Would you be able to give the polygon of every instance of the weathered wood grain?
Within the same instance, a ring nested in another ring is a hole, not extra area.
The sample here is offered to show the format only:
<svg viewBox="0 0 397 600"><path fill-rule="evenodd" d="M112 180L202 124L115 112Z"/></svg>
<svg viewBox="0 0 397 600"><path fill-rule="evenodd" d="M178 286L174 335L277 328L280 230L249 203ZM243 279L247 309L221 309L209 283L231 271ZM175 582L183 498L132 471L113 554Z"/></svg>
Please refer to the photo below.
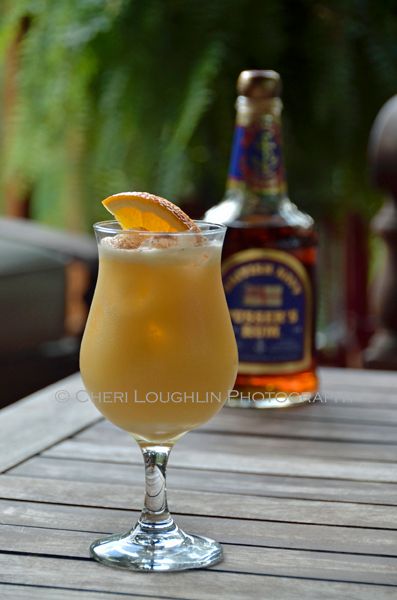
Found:
<svg viewBox="0 0 397 600"><path fill-rule="evenodd" d="M370 389L397 392L397 374L392 371L352 369L344 369L328 367L319 369L320 386L324 388L337 387L349 388L349 387L367 390Z"/></svg>
<svg viewBox="0 0 397 600"><path fill-rule="evenodd" d="M222 543L237 544L249 546L336 552L346 552L397 557L397 530L363 529L347 527L300 524L295 523L221 518L209 516L178 515L177 520L179 525L187 531L213 536ZM84 531L94 536L130 530L139 515L139 511L131 511L51 504L0 500L0 523L18 526L22 532L28 527L48 529L63 529L71 531Z"/></svg>
<svg viewBox="0 0 397 600"><path fill-rule="evenodd" d="M59 401L66 396L62 394L62 390L73 397L82 385L79 377L73 375L30 396L0 411L0 471L3 471L64 438L73 434L82 428L98 420L99 414L91 403L83 403L72 400L65 402Z"/></svg>
<svg viewBox="0 0 397 600"><path fill-rule="evenodd" d="M251 410L226 407L228 411L237 415L242 412L248 413L253 412L259 418L274 420L282 419L288 421L292 419L300 421L341 421L345 423L353 423L391 425L396 423L396 412L397 399L390 398L390 403L384 405L385 399L384 392L378 397L374 397L373 392L332 391L322 390L313 401L303 405L283 409L281 405L279 409L271 410Z"/></svg>
<svg viewBox="0 0 397 600"><path fill-rule="evenodd" d="M179 514L208 515L222 517L280 521L287 522L338 525L344 526L397 529L397 508L389 506L364 505L351 503L327 502L286 498L270 498L178 490L174 492L171 488L169 492L169 501L172 512ZM0 479L0 498L7 499L60 503L83 506L98 506L102 507L140 510L142 505L143 486L74 482L53 480L50 486L47 479L30 478L2 475Z"/></svg>
<svg viewBox="0 0 397 600"><path fill-rule="evenodd" d="M306 477L284 477L246 473L234 473L230 471L212 471L205 469L192 469L176 468L171 464L168 473L168 486L172 493L177 493L177 490L190 490L258 496L267 496L343 502L355 502L367 504L381 504L397 506L397 485L392 483L377 483ZM143 485L143 472L142 465L130 465L101 462L35 457L11 471L10 475L91 482Z"/></svg>
<svg viewBox="0 0 397 600"><path fill-rule="evenodd" d="M74 375L27 398L0 412L0 424L2 432L0 439L0 469L4 470L50 445L60 439L72 434L79 429L96 420L97 414L91 403L78 401L76 397L83 386L79 375ZM235 411L228 409L222 412L223 421L221 430L261 434L268 434L297 437L313 437L315 427L310 427L311 423L303 423L292 431L285 427L284 421L291 418L285 410L286 416L280 416L285 411L279 411L279 424L272 422L270 430L266 418L252 417L252 411ZM379 392L385 391L396 392L395 404L397 401L397 375L388 373L372 374L354 371L346 371L329 369L321 371L324 386L335 386L340 381L339 385L355 389L369 385ZM353 427L349 437L349 424L343 423L339 426L330 427L327 432L323 427L317 430L317 438L322 436L326 439L346 439L357 440L364 435L365 441L396 442L395 432L381 434L383 429L374 427L365 437L365 431L357 425ZM297 424L304 414L304 409L317 411L317 407L308 406L292 410L299 413L293 422ZM9 440L16 440L22 430L24 434L24 445L11 444ZM219 416L207 426L211 431L220 427ZM240 413L236 420L231 413ZM258 411L265 415L268 411ZM333 410L327 403L327 409Z"/></svg>
<svg viewBox="0 0 397 600"><path fill-rule="evenodd" d="M335 422L377 425L384 426L394 426L397 422L397 411L394 406L386 407L376 407L376 403L365 405L360 405L357 398L350 397L350 402L341 403L337 401L337 395L325 401L319 401L297 407L293 407L283 410L270 410L272 411L261 410L247 411L256 413L258 418L266 418L272 421L282 420L287 422L292 421L325 422ZM227 406L226 409L234 413L240 412L245 409L233 409Z"/></svg>
<svg viewBox="0 0 397 600"><path fill-rule="evenodd" d="M281 437L293 439L300 439L331 441L366 442L396 444L396 428L388 426L375 425L327 421L316 422L300 421L294 419L286 420L266 418L266 414L262 411L249 411L241 409L224 409L210 421L203 426L202 430L206 431L236 433L246 435Z"/></svg>
<svg viewBox="0 0 397 600"><path fill-rule="evenodd" d="M322 393L319 402L290 410L268 411L224 409L216 418L177 443L172 455L168 479L170 505L180 525L188 530L217 538L225 545L226 561L210 570L168 575L130 573L107 569L88 560L87 547L96 536L129 529L140 511L143 493L143 470L141 455L126 433L103 421L91 404L76 397L83 387L78 374L0 412L0 470L9 472L0 479L0 598L70 600L93 597L104 600L126 597L138 599L208 600L217 597L229 600L250 599L302 600L393 598L397 597L397 374L334 369L321 369Z"/></svg>
<svg viewBox="0 0 397 600"><path fill-rule="evenodd" d="M269 454L317 457L378 461L397 462L397 446L393 444L371 443L354 443L299 439L290 439L283 437L240 435L227 432L223 433L204 432L199 429L193 431L178 441L173 451L174 454L182 451L186 448L209 448L216 452L228 452L235 447L241 454L257 456L258 446L267 457ZM107 421L101 421L77 434L73 439L79 441L120 445L131 448L131 435Z"/></svg>
<svg viewBox="0 0 397 600"><path fill-rule="evenodd" d="M358 411L365 409L365 411L380 412L394 410L396 406L396 390L392 388L384 389L374 389L370 387L358 386L339 385L336 383L330 383L325 387L321 387L318 393L314 396L312 401L306 405L301 407L303 412L312 405L317 406L321 406L328 405L334 408L341 409L345 408Z"/></svg>
<svg viewBox="0 0 397 600"><path fill-rule="evenodd" d="M97 590L93 590L94 593L87 592L86 594L80 590L75 590L65 587L64 589L51 587L24 585L0 584L0 596L2 600L82 600L82 595L97 600L119 600L122 598L131 598L134 600L158 600L158 596L143 596L130 592L126 592L121 595L116 593L108 592L100 592ZM166 600L173 600L170 596Z"/></svg>
<svg viewBox="0 0 397 600"><path fill-rule="evenodd" d="M277 453L270 454L266 452L266 444L262 444L262 440L258 439L257 444L248 442L248 452L238 446L231 444L227 451L212 450L210 440L208 446L205 442L197 448L191 446L188 438L180 441L179 450L176 444L172 457L172 464L178 467L191 468L200 468L212 470L226 470L237 473L254 473L271 475L288 476L314 477L392 483L397 483L397 463L386 463L371 461L348 460L309 456L301 457L289 454L282 455ZM139 449L131 443L120 445L112 443L83 441L72 439L61 443L49 449L44 456L90 460L96 460L137 464L142 463Z"/></svg>
<svg viewBox="0 0 397 600"><path fill-rule="evenodd" d="M67 585L73 589L97 590L99 582L101 591L114 591L115 587L119 593L130 592L132 588L160 598L174 597L179 598L186 598L186 592L190 600L205 600L225 597L225 592L228 600L262 600L266 598L276 598L280 600L296 600L301 597L307 600L331 600L345 598L351 600L361 600L365 597L386 600L395 599L396 587L345 583L299 578L287 578L224 572L212 569L186 572L172 575L166 574L133 573L106 568L91 561L16 555L10 560L9 555L0 555L0 581L20 583L22 581L31 585L42 583L56 587Z"/></svg>
<svg viewBox="0 0 397 600"><path fill-rule="evenodd" d="M313 551L270 548L224 544L224 561L219 565L214 566L213 570L259 575L274 575L282 577L306 577L312 579L324 579L360 583L384 584L397 586L397 558L340 553L319 552ZM90 532L29 528L11 525L3 525L0 540L0 551L6 551L11 545L14 552L30 553L36 555L48 555L73 558L89 558L89 546L95 538Z"/></svg>
<svg viewBox="0 0 397 600"><path fill-rule="evenodd" d="M187 469L175 466L172 461L167 476L169 489L175 494L179 489L248 495L300 498L304 499L388 505L397 506L397 484L391 484L356 481L348 481L325 478L284 477L246 473L236 473L229 471L213 471L205 469ZM9 471L9 475L78 481L125 484L143 485L143 468L141 464L129 464L94 461L42 457L38 455Z"/></svg>
<svg viewBox="0 0 397 600"><path fill-rule="evenodd" d="M217 432L225 432L249 435L281 437L293 439L303 438L313 440L361 442L372 442L397 444L396 428L391 426L354 423L347 423L343 421L302 421L289 417L290 420L268 417L266 411L257 411L225 408L210 421L203 426L201 430Z"/></svg>

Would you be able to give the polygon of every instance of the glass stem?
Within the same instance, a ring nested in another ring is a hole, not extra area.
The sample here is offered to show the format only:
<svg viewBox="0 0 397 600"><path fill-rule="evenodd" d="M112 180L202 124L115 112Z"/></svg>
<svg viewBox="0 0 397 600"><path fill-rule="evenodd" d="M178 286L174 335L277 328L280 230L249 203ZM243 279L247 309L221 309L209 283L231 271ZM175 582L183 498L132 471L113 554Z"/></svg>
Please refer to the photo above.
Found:
<svg viewBox="0 0 397 600"><path fill-rule="evenodd" d="M172 531L176 526L168 510L166 490L166 469L169 456L172 446L148 445L140 443L141 450L144 458L145 468L145 496L144 507L138 522L142 530L147 532Z"/></svg>

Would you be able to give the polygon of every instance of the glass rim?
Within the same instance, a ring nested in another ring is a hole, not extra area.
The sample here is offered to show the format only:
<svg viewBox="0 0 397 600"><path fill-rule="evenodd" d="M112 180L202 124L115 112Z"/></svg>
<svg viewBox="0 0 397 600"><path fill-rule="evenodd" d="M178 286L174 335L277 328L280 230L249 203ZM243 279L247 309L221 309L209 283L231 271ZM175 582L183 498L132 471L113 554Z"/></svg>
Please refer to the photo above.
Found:
<svg viewBox="0 0 397 600"><path fill-rule="evenodd" d="M192 220L200 228L200 233L190 230L173 232L149 231L138 229L123 229L117 220L106 220L104 221L100 221L93 224L93 228L96 232L101 233L116 234L120 233L127 234L138 234L144 236L152 236L156 235L163 236L178 236L188 237L200 235L212 235L226 232L227 227L224 225L214 223L203 220Z"/></svg>

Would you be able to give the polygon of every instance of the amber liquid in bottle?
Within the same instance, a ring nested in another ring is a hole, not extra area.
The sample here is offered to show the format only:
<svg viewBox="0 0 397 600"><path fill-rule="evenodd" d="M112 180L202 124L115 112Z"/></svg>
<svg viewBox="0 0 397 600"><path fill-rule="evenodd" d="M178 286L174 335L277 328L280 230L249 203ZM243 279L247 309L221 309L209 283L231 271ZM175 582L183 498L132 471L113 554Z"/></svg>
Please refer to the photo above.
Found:
<svg viewBox="0 0 397 600"><path fill-rule="evenodd" d="M270 225L264 221L255 222L251 221L236 221L229 225L223 255L224 259L233 254L242 250L255 247L266 248L278 248L290 252L304 265L308 273L311 284L314 290L314 284L316 257L316 235L314 231L302 232L299 227L283 224L276 224ZM293 405L309 401L317 389L318 384L315 367L314 348L314 318L315 306L313 306L313 320L311 340L311 359L309 367L303 371L285 374L259 373L246 374L239 372L236 382L236 389L242 393L243 397L239 396L236 404L244 403L244 398L248 400L247 405L254 404L259 407L281 407ZM262 394L257 393L260 389L267 393ZM232 397L231 404L236 405Z"/></svg>
<svg viewBox="0 0 397 600"><path fill-rule="evenodd" d="M266 408L280 408L308 402L317 391L317 381L314 346L315 324L315 274L317 238L312 218L302 212L288 199L281 150L281 122L280 79L277 73L270 71L244 71L238 81L237 122L226 196L222 202L208 211L204 217L209 221L222 222L228 226L223 255L223 280L239 350L240 364L236 384L229 401L230 406Z"/></svg>

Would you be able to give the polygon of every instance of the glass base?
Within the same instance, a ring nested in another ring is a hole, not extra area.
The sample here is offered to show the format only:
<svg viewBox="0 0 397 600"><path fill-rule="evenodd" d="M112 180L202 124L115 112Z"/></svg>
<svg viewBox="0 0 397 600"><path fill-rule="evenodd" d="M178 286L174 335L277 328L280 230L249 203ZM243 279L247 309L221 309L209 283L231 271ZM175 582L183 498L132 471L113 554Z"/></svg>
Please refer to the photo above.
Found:
<svg viewBox="0 0 397 600"><path fill-rule="evenodd" d="M102 564L113 567L137 571L178 571L190 569L207 567L222 561L223 554L221 545L213 540L208 538L184 533L178 526L173 523L165 530L152 530L139 522L135 528L126 534L114 535L95 541L90 547L91 556Z"/></svg>
<svg viewBox="0 0 397 600"><path fill-rule="evenodd" d="M237 397L231 397L227 400L226 405L233 408L246 408L269 409L273 409L288 408L305 404L312 402L316 392L309 392L305 392L289 394L279 393L273 395L257 392L244 394L243 392Z"/></svg>

